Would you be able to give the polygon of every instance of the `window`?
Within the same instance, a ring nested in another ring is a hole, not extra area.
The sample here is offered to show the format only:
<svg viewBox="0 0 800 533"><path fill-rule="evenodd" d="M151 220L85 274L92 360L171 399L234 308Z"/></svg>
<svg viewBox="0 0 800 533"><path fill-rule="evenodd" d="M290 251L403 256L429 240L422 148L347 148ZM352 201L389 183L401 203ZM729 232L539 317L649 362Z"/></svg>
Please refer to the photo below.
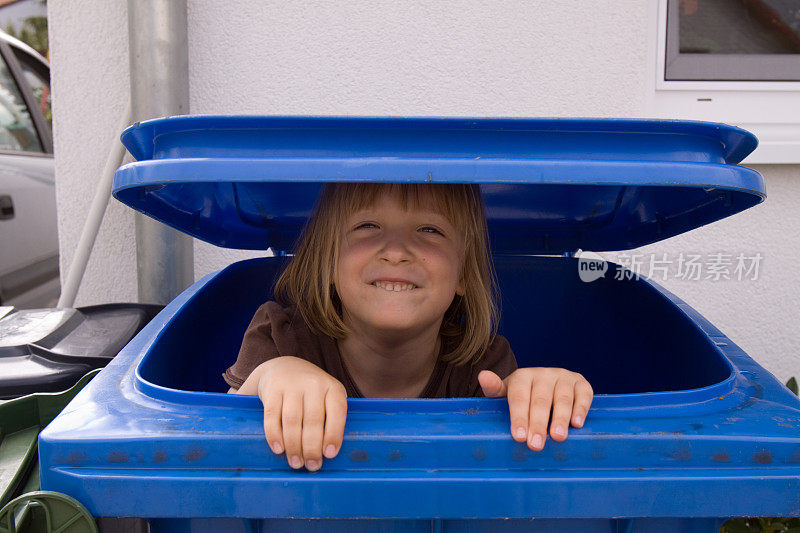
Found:
<svg viewBox="0 0 800 533"><path fill-rule="evenodd" d="M654 82L645 102L646 117L695 120L726 123L744 128L756 134L760 145L744 162L748 164L800 164L800 0L659 0L648 4L650 11L650 53L648 59Z"/></svg>
<svg viewBox="0 0 800 533"><path fill-rule="evenodd" d="M8 66L4 60L0 59L0 150L13 151L42 152L43 149L22 95L14 79Z"/></svg>
<svg viewBox="0 0 800 533"><path fill-rule="evenodd" d="M42 64L31 58L26 54L15 49L15 55L19 61L22 73L30 88L36 105L40 110L42 115L45 119L51 132L52 132L52 121L51 98L49 72L44 68Z"/></svg>
<svg viewBox="0 0 800 533"><path fill-rule="evenodd" d="M669 0L667 19L667 35L666 80L731 80L754 81L800 81L800 0Z"/></svg>

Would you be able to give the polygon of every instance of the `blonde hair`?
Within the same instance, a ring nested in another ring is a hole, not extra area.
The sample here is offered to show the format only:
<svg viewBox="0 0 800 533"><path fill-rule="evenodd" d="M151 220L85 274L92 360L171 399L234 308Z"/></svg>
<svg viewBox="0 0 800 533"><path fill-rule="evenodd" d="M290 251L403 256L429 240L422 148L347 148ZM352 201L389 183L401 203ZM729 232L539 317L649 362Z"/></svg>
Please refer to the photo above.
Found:
<svg viewBox="0 0 800 533"><path fill-rule="evenodd" d="M350 333L342 320L341 304L334 285L340 235L346 221L353 213L373 205L382 194L397 195L403 209L420 208L428 197L440 211L464 236L463 257L460 278L464 284L464 296L457 295L445 313L439 332L442 339L444 360L459 365L476 361L484 354L496 332L499 319L499 292L489 247L487 226L482 198L478 186L469 184L391 183L331 183L324 186L311 217L306 224L296 246L295 254L275 284L275 299L284 306L294 305L312 329L339 340Z"/></svg>

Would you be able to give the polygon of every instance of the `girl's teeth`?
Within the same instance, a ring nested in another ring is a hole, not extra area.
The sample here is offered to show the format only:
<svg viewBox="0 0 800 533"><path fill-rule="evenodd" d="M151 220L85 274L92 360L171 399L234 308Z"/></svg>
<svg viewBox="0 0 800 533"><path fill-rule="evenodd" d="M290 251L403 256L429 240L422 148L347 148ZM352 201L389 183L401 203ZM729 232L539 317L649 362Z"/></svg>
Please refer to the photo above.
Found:
<svg viewBox="0 0 800 533"><path fill-rule="evenodd" d="M410 290L416 288L413 284L398 283L386 282L386 283L378 281L374 283L375 287L386 289L384 290L390 291L397 292L405 290Z"/></svg>

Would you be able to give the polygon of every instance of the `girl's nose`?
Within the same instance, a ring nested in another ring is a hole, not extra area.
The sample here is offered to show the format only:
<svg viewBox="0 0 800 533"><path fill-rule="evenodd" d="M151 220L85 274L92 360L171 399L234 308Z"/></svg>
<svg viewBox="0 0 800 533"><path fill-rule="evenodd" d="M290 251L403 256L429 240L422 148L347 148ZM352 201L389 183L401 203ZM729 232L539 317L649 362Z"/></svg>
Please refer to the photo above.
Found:
<svg viewBox="0 0 800 533"><path fill-rule="evenodd" d="M380 253L380 259L394 264L403 262L410 261L413 255L410 249L407 237L400 232L393 232L386 235L386 239Z"/></svg>

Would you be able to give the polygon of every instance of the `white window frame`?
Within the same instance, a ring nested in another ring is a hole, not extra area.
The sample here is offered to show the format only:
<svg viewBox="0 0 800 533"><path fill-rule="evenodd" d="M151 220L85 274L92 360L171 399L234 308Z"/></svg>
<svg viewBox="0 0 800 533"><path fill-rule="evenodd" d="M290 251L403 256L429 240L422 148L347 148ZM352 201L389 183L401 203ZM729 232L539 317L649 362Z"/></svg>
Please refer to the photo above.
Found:
<svg viewBox="0 0 800 533"><path fill-rule="evenodd" d="M652 94L647 103L648 114L655 117L700 120L732 124L753 132L759 139L759 147L744 162L748 164L770 163L781 164L800 164L800 82L708 81L665 81L667 21L667 0L659 0L650 4L657 9L657 35L656 56L653 65L655 77Z"/></svg>

